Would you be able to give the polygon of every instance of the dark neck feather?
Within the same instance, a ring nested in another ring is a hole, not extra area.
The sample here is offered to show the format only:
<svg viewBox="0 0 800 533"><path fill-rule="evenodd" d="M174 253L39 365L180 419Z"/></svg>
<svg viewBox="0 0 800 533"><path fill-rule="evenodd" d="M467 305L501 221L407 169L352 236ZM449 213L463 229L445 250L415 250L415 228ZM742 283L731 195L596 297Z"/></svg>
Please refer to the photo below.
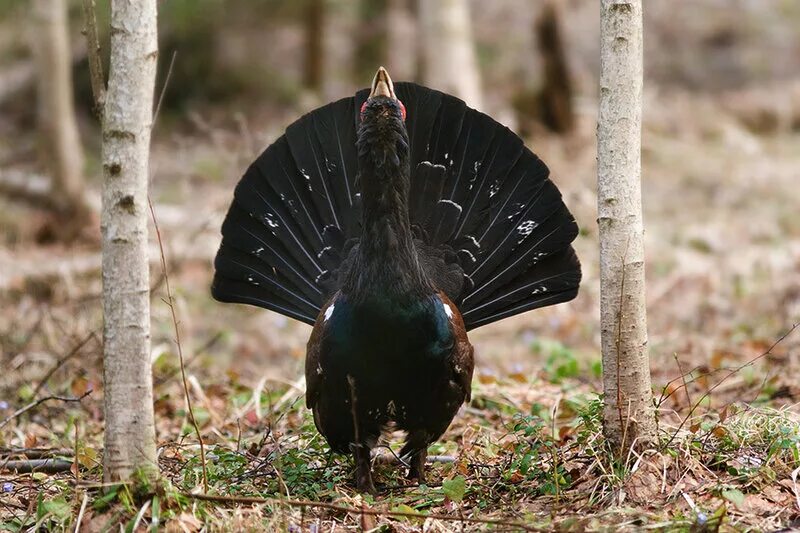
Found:
<svg viewBox="0 0 800 533"><path fill-rule="evenodd" d="M379 116L373 115L365 117L358 130L357 148L359 155L359 180L363 207L362 232L356 257L343 284L342 291L356 301L382 300L394 303L409 302L433 293L432 286L420 265L410 226L408 205L410 184L409 143L407 132L401 119L390 116Z"/></svg>

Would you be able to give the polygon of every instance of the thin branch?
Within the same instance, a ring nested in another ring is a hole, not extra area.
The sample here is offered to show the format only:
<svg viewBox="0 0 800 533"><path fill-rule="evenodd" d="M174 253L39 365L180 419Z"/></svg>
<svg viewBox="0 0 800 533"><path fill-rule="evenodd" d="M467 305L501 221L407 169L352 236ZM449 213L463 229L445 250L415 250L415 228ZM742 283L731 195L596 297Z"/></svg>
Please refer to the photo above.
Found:
<svg viewBox="0 0 800 533"><path fill-rule="evenodd" d="M164 302L166 303L170 311L173 323L183 386L189 418L197 436L200 448L204 492L208 492L208 481L205 452L205 448L199 426L195 418L187 381L179 327L170 284L162 238L152 201L148 193L148 202L159 246L162 270L167 298Z"/></svg>
<svg viewBox="0 0 800 533"><path fill-rule="evenodd" d="M677 353L673 353L673 357L678 367L682 382L682 386L685 392L687 400L687 405L691 406L693 402L692 401L686 378L688 374L683 372L683 368Z"/></svg>
<svg viewBox="0 0 800 533"><path fill-rule="evenodd" d="M56 400L69 403L72 402L79 402L92 393L91 389L85 392L84 394L79 397L48 396L35 401L19 409L3 420L0 424L0 430L11 421L28 411L35 408L41 404L52 400Z"/></svg>
<svg viewBox="0 0 800 533"><path fill-rule="evenodd" d="M174 51L171 57L170 63L166 74L163 86L154 112L153 119L153 125L157 122L158 117L163 104L164 99L167 88L172 75L173 70L177 54L177 51Z"/></svg>
<svg viewBox="0 0 800 533"><path fill-rule="evenodd" d="M87 49L90 75L94 104L94 110L98 117L102 119L102 113L106 98L106 91L105 80L100 52L101 50L98 37L95 0L83 0L84 24L84 33L87 39L88 51Z"/></svg>
<svg viewBox="0 0 800 533"><path fill-rule="evenodd" d="M423 520L432 519L453 522L461 522L508 527L526 531L540 532L545 530L521 522L499 519L489 519L446 515L442 514L379 510L367 508L357 508L322 502L303 500L293 500L274 498L244 497L186 493L181 491L181 496L191 499L221 503L240 504L282 504L294 507L309 508L319 508L348 513L391 517L414 518Z"/></svg>
<svg viewBox="0 0 800 533"><path fill-rule="evenodd" d="M200 429L195 417L185 370L185 364L180 336L180 331L169 279L167 264L163 241L152 200L148 192L148 203L156 234L159 248L160 260L167 298L165 302L170 310L175 334L175 342L177 346L182 381L189 419L194 429L199 443L201 459L204 492L208 492L208 478L206 460L205 447ZM157 105L154 113L151 131L155 129L156 122L171 75L176 55L173 53L164 84L161 89Z"/></svg>
<svg viewBox="0 0 800 533"><path fill-rule="evenodd" d="M0 456L13 457L24 457L28 459L38 459L60 457L69 457L73 456L74 450L69 449L45 448L0 448Z"/></svg>
<svg viewBox="0 0 800 533"><path fill-rule="evenodd" d="M751 366L761 359L770 354L772 350L796 330L800 326L800 322L792 324L791 328L775 341L766 351L743 364L733 369L719 381L710 388L694 403L689 412L667 442L660 448L663 450L667 449L677 436L680 431L696 410L702 403L715 390L731 377L745 368Z"/></svg>

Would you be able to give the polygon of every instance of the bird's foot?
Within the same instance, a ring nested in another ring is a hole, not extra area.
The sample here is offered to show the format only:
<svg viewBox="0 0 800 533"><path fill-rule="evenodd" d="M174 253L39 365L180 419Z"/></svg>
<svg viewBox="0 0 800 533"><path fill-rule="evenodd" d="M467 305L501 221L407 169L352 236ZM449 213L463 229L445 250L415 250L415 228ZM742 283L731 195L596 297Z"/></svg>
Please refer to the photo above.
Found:
<svg viewBox="0 0 800 533"><path fill-rule="evenodd" d="M362 445L355 445L354 451L356 466L356 487L359 492L364 493L368 493L374 496L377 495L377 490L374 484L371 471L370 452L369 447Z"/></svg>
<svg viewBox="0 0 800 533"><path fill-rule="evenodd" d="M421 485L426 484L425 465L427 454L427 450L422 450L411 456L409 463L409 471L407 477L410 480L416 480Z"/></svg>

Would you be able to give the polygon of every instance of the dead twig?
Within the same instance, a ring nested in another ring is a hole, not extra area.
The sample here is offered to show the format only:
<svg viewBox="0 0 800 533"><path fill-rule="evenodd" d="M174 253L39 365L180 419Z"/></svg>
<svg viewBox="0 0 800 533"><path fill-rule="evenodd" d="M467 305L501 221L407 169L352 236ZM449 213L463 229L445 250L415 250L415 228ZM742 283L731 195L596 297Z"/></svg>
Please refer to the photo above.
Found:
<svg viewBox="0 0 800 533"><path fill-rule="evenodd" d="M148 203L156 234L164 283L167 299L162 299L167 305L171 314L175 335L175 340L179 357L179 361L185 398L187 405L188 417L195 431L199 443L201 459L204 492L208 492L208 479L205 448L200 429L195 417L185 371L185 365L180 335L180 331L169 279L167 263L162 236L152 200L148 192ZM161 91L156 109L154 113L152 129L155 129L156 120L170 79L176 55L174 53Z"/></svg>
<svg viewBox="0 0 800 533"><path fill-rule="evenodd" d="M204 444L202 438L199 426L195 418L185 371L184 359L180 337L180 330L170 285L162 237L152 201L148 194L148 202L159 246L162 271L167 295L167 299L162 299L166 304L170 311L173 323L175 334L175 340L179 357L179 362L183 386L189 419L196 433L200 447L204 491L208 492L208 479Z"/></svg>
<svg viewBox="0 0 800 533"><path fill-rule="evenodd" d="M221 503L238 504L281 504L294 507L309 508L318 508L341 512L379 516L425 519L432 519L450 522L458 522L509 527L517 530L539 532L546 530L520 522L500 519L489 519L448 515L432 513L422 513L398 511L380 510L368 508L356 508L329 503L304 500L294 500L274 498L244 497L186 493L181 491L181 496L191 499Z"/></svg>
<svg viewBox="0 0 800 533"><path fill-rule="evenodd" d="M32 402L16 411L0 422L0 429L6 426L9 422L30 410L35 408L41 404L50 401L55 400L68 403L75 402L79 402L86 397L90 395L93 391L89 389L84 394L79 397L48 396Z"/></svg>
<svg viewBox="0 0 800 533"><path fill-rule="evenodd" d="M0 456L9 457L24 457L28 459L38 459L58 457L71 457L73 454L73 450L67 449L32 448L15 448L0 448Z"/></svg>

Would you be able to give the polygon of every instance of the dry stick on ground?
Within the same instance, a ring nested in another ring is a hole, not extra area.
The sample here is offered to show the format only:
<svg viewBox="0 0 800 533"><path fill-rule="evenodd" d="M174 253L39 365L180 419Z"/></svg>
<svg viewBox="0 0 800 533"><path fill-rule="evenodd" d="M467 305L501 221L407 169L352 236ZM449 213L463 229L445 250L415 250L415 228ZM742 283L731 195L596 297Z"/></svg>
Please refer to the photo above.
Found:
<svg viewBox="0 0 800 533"><path fill-rule="evenodd" d="M239 504L281 504L296 507L305 507L325 509L359 515L364 514L378 516L440 520L450 522L464 522L468 523L509 527L524 531L541 532L547 530L529 525L525 523L501 519L488 519L445 515L443 514L393 511L351 507L328 503L303 500L293 500L273 498L224 496L179 492L181 496L190 499L222 503Z"/></svg>
<svg viewBox="0 0 800 533"><path fill-rule="evenodd" d="M0 448L0 455L9 457L23 456L28 459L35 459L54 458L55 456L70 457L73 455L73 450L69 449L58 449L36 448Z"/></svg>
<svg viewBox="0 0 800 533"><path fill-rule="evenodd" d="M18 473L29 473L36 472L52 474L69 471L73 466L73 461L49 458L48 459L14 460L7 461L0 465L2 470L15 471Z"/></svg>
<svg viewBox="0 0 800 533"><path fill-rule="evenodd" d="M32 402L16 411L0 422L0 430L11 421L28 411L35 408L41 404L52 400L56 400L67 403L75 402L79 402L86 397L90 395L93 391L89 389L84 394L79 397L48 396Z"/></svg>
<svg viewBox="0 0 800 533"><path fill-rule="evenodd" d="M772 350L796 330L800 326L800 322L793 324L790 329L775 341L766 351L745 363L737 367L732 370L718 382L710 388L694 403L689 412L667 442L661 449L664 450L668 448L670 444L674 441L680 431L703 401L715 390L731 377L743 369L752 365L759 360L770 354Z"/></svg>

